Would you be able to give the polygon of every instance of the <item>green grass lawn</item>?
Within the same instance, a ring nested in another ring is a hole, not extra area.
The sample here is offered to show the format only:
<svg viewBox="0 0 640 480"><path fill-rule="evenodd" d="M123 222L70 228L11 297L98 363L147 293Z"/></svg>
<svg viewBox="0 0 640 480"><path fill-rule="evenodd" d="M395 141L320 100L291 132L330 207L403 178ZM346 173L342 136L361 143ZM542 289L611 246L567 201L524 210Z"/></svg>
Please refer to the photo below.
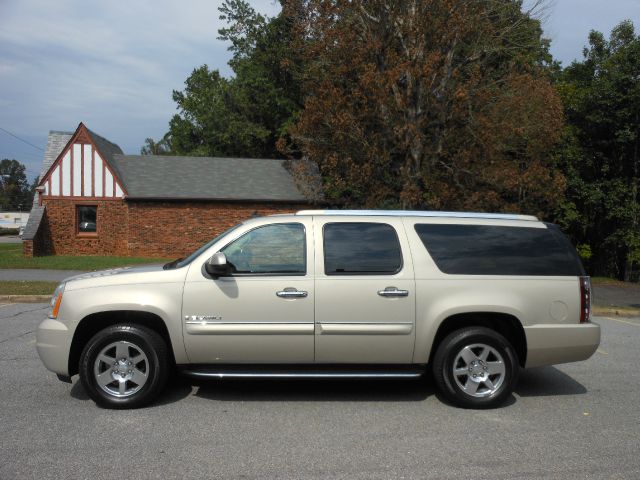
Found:
<svg viewBox="0 0 640 480"><path fill-rule="evenodd" d="M135 257L103 256L67 256L57 255L29 258L22 255L22 244L0 244L0 269L49 269L90 271L116 267L155 263L161 263L169 260L165 258Z"/></svg>
<svg viewBox="0 0 640 480"><path fill-rule="evenodd" d="M0 281L0 295L52 295L59 282L31 281Z"/></svg>

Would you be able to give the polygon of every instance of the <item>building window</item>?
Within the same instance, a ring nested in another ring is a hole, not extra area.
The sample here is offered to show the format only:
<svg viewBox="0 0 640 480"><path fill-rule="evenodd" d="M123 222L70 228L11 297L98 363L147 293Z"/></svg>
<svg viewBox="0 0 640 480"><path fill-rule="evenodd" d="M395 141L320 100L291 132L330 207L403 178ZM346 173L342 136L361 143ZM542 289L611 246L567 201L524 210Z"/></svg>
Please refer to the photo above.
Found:
<svg viewBox="0 0 640 480"><path fill-rule="evenodd" d="M96 233L97 206L77 206L77 229L78 233Z"/></svg>

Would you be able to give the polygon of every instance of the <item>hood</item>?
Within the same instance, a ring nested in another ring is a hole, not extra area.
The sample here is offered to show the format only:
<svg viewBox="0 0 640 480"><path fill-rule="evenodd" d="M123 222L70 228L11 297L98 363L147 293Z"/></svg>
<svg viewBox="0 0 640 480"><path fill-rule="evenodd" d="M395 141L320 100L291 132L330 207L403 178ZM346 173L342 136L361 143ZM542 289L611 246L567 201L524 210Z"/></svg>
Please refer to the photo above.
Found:
<svg viewBox="0 0 640 480"><path fill-rule="evenodd" d="M163 264L148 265L133 267L124 267L90 272L69 277L64 280L67 284L66 289L71 290L109 285L133 284L142 283L164 283L184 280L187 268L167 270L163 270Z"/></svg>

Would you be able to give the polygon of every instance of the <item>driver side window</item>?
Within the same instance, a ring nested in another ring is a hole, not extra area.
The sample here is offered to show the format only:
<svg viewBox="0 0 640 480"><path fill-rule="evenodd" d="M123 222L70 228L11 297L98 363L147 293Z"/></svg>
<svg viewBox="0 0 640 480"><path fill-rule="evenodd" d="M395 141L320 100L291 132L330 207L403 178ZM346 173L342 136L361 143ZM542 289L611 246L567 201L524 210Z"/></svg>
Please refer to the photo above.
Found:
<svg viewBox="0 0 640 480"><path fill-rule="evenodd" d="M291 275L302 275L306 274L305 230L303 225L298 223L287 223L262 226L248 232L222 249L234 274L268 274Z"/></svg>

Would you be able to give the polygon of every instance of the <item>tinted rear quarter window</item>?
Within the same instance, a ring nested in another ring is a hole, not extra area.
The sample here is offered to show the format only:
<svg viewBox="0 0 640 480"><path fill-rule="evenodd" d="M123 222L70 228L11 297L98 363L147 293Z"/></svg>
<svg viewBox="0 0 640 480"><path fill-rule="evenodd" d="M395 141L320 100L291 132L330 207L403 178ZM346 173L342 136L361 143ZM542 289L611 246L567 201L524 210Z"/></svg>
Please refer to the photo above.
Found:
<svg viewBox="0 0 640 480"><path fill-rule="evenodd" d="M415 229L437 266L443 273L473 275L518 275L541 276L578 276L582 274L582 266L577 260L569 242L561 238L561 232L546 228L474 225L432 224L416 224Z"/></svg>
<svg viewBox="0 0 640 480"><path fill-rule="evenodd" d="M395 230L391 225L380 223L346 223L326 223L323 230L324 246L324 266L326 275L349 275L394 274L402 269L402 258L400 244Z"/></svg>

